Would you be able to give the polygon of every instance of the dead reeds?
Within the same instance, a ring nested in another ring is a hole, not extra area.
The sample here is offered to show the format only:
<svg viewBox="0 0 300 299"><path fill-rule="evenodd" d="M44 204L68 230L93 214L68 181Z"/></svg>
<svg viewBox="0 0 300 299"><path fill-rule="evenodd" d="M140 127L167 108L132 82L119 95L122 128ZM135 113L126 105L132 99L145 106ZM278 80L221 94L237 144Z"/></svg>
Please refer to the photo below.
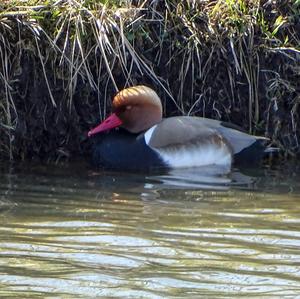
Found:
<svg viewBox="0 0 300 299"><path fill-rule="evenodd" d="M264 134L269 137L287 153L294 155L299 153L299 90L300 58L299 1L235 1L229 0L207 1L95 1L91 0L17 1L8 0L0 4L0 158L19 159L36 158L58 160L87 152L86 131L109 112L111 96L123 87L135 84L147 84L155 88L162 97L167 115L182 114L196 115L222 119L242 126L251 133Z"/></svg>

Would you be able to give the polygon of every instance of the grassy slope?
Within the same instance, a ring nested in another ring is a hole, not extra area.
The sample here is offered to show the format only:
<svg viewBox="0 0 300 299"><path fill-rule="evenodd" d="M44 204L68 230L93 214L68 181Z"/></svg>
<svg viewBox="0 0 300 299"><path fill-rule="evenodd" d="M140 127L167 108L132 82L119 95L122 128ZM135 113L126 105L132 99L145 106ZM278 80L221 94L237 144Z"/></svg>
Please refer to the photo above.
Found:
<svg viewBox="0 0 300 299"><path fill-rule="evenodd" d="M93 0L79 1L33 1L7 0L0 3L0 158L23 159L37 158L56 160L88 152L89 145L86 139L86 131L107 113L113 93L125 86L144 83L156 89L163 99L166 115L187 114L216 118L237 123L252 133L266 135L289 154L299 154L300 127L299 122L300 84L300 1L246 1L242 0L196 1L158 1L150 5L143 1L99 1Z"/></svg>

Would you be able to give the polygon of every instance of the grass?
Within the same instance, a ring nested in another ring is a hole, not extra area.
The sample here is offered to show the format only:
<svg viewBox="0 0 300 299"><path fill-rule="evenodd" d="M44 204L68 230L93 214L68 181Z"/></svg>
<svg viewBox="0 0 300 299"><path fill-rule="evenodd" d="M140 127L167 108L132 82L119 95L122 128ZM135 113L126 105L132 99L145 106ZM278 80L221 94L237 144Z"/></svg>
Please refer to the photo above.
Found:
<svg viewBox="0 0 300 299"><path fill-rule="evenodd" d="M0 3L0 135L0 159L42 159L59 160L88 152L89 144L85 137L86 131L109 112L111 98L115 92L126 86L143 83L155 88L163 99L166 115L183 114L204 116L230 121L242 126L251 133L268 136L289 155L299 155L299 124L300 24L300 1L234 1L230 0L204 1L167 1L149 2L145 1L47 0L33 1L7 0Z"/></svg>

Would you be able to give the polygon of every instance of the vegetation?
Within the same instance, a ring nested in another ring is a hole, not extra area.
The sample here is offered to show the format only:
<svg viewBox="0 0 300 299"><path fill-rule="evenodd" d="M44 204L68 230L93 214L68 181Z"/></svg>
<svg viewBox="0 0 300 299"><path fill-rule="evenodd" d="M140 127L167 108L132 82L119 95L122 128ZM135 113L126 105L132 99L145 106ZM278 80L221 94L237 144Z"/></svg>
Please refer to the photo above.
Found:
<svg viewBox="0 0 300 299"><path fill-rule="evenodd" d="M129 0L125 1L85 0L3 0L0 5L0 159L43 159L58 160L88 153L90 145L85 132L107 114L110 108L110 100L116 91L132 84L146 84L153 87L162 98L167 116L178 114L198 115L230 121L243 127L250 132L267 136L288 155L299 155L300 116L300 1L216 0L195 1L191 0L177 1L165 0L157 1Z"/></svg>

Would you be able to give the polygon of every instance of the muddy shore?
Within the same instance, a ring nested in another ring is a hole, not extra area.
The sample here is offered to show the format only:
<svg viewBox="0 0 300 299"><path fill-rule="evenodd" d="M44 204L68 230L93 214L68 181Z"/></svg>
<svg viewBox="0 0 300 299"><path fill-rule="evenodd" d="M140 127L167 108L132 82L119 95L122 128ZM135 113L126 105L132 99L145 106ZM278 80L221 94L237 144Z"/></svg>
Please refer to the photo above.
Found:
<svg viewBox="0 0 300 299"><path fill-rule="evenodd" d="M281 148L283 157L299 156L300 120L300 5L293 1L260 1L260 3L240 1L230 7L229 1L204 1L200 4L192 4L189 0L175 5L168 1L163 1L141 6L142 2L136 1L125 7L105 7L101 4L76 2L72 4L61 1L56 4L24 6L10 6L9 1L0 8L0 159L58 161L88 156L90 147L86 132L108 114L113 95L122 88L136 84L145 84L155 89L162 99L166 116L187 114L229 121L244 128L248 132L269 137L273 145Z"/></svg>

